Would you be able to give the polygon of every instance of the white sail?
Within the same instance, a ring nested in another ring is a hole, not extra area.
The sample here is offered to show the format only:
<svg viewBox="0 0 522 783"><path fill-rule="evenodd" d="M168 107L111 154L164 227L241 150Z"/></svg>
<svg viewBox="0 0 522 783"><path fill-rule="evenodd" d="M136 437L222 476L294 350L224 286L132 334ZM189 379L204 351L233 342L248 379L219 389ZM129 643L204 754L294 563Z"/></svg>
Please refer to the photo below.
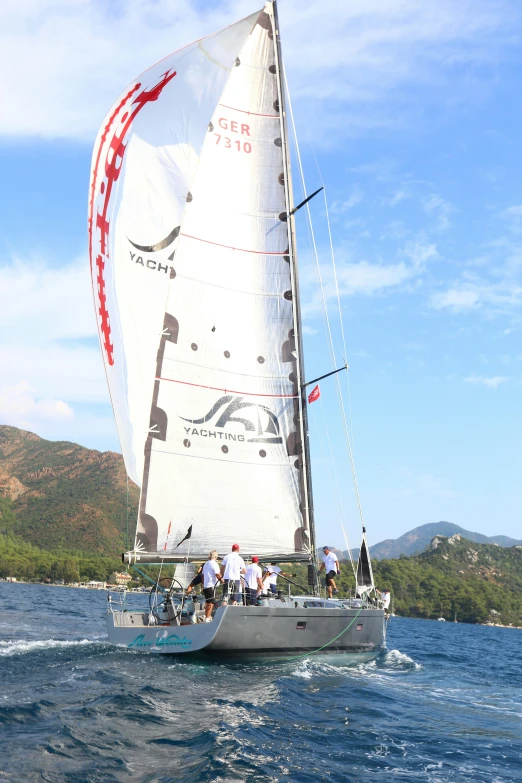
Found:
<svg viewBox="0 0 522 783"><path fill-rule="evenodd" d="M250 34L259 14L255 14L226 29L193 44L166 58L148 70L129 86L111 108L101 128L94 148L89 198L89 244L93 291L102 351L122 450L129 477L140 485L143 472L144 446L148 430L157 351L162 328L173 253L210 119L234 65L237 54Z"/></svg>
<svg viewBox="0 0 522 783"><path fill-rule="evenodd" d="M247 553L279 555L310 552L303 493L303 476L291 263L286 215L283 149L283 124L280 110L272 8L269 2L243 45L237 49L237 60L214 110L185 209L174 257L157 364L149 437L145 449L145 465L136 546L141 552L173 554L203 553L212 547L225 554L235 542ZM191 538L178 545L191 528Z"/></svg>

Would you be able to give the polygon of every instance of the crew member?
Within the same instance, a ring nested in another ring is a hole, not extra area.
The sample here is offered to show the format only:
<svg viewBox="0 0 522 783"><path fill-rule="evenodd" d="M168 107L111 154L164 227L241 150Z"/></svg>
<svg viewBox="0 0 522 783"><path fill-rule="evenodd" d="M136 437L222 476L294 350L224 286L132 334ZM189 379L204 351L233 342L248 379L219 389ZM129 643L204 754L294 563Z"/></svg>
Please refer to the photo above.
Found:
<svg viewBox="0 0 522 783"><path fill-rule="evenodd" d="M244 560L239 554L239 544L233 544L231 552L223 558L221 569L221 574L224 579L224 599L227 600L229 594L232 592L231 599L231 605L237 605L239 601L240 583L241 575L245 574L246 568Z"/></svg>
<svg viewBox="0 0 522 783"><path fill-rule="evenodd" d="M385 588L380 593L380 599L381 599L384 611L387 612L388 609L390 605L391 598L391 594L389 589Z"/></svg>
<svg viewBox="0 0 522 783"><path fill-rule="evenodd" d="M280 573L284 577L291 577L293 574L288 574L282 571L282 569L274 562L265 567L265 572L269 575L268 586L271 593L276 594L277 592L277 578Z"/></svg>
<svg viewBox="0 0 522 783"><path fill-rule="evenodd" d="M335 581L335 576L340 573L339 561L335 553L326 545L323 550L322 564L318 572L325 570L326 572L326 586L329 598L332 598L332 594L338 594L338 590Z"/></svg>
<svg viewBox="0 0 522 783"><path fill-rule="evenodd" d="M246 601L247 605L255 605L257 602L257 597L262 590L263 586L262 577L262 572L260 566L258 565L259 559L257 556L253 556L251 564L247 567L244 578L245 583Z"/></svg>
<svg viewBox="0 0 522 783"><path fill-rule="evenodd" d="M203 583L203 577L202 573L203 569L203 565L201 565L196 574L188 586L186 592L186 596L188 596L196 586Z"/></svg>
<svg viewBox="0 0 522 783"><path fill-rule="evenodd" d="M211 614L215 599L215 588L218 581L222 581L219 564L217 562L218 554L216 550L212 550L209 554L208 560L202 567L203 587L203 591L205 598L205 622L211 622Z"/></svg>

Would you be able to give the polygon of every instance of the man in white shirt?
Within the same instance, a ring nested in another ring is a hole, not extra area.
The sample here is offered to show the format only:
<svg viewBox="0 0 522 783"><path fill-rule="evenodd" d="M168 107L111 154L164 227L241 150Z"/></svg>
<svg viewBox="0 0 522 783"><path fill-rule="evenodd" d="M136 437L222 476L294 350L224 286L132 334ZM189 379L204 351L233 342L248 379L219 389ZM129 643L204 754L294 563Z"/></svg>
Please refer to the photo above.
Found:
<svg viewBox="0 0 522 783"><path fill-rule="evenodd" d="M283 573L282 569L274 562L265 568L265 572L269 575L269 582L268 580L269 589L273 595L277 593L277 578L279 574L285 577L290 577L291 575L284 572Z"/></svg>
<svg viewBox="0 0 522 783"><path fill-rule="evenodd" d="M339 592L336 586L335 580L335 576L340 573L339 562L337 557L333 551L326 545L323 549L323 556L322 558L323 562L318 572L325 570L326 572L326 585L328 593L328 597L332 599L332 593L336 594Z"/></svg>
<svg viewBox="0 0 522 783"><path fill-rule="evenodd" d="M390 590L388 589L384 589L383 591L379 593L382 602L383 608L385 612L388 610L390 604L391 598Z"/></svg>
<svg viewBox="0 0 522 783"><path fill-rule="evenodd" d="M221 568L221 572L224 582L224 600L226 601L231 591L233 591L231 598L231 605L237 605L239 600L240 584L241 575L245 574L246 568L244 560L239 554L239 544L233 544L231 553L224 557Z"/></svg>
<svg viewBox="0 0 522 783"><path fill-rule="evenodd" d="M258 565L259 559L257 556L252 556L252 563L247 567L244 578L245 583L246 601L247 605L255 605L257 602L257 597L261 591L263 586L262 579L262 572L260 566Z"/></svg>
<svg viewBox="0 0 522 783"><path fill-rule="evenodd" d="M215 598L215 589L217 582L222 580L219 564L217 562L218 554L216 550L212 550L207 561L203 566L201 571L203 580L203 591L205 598L205 622L211 622L211 614Z"/></svg>

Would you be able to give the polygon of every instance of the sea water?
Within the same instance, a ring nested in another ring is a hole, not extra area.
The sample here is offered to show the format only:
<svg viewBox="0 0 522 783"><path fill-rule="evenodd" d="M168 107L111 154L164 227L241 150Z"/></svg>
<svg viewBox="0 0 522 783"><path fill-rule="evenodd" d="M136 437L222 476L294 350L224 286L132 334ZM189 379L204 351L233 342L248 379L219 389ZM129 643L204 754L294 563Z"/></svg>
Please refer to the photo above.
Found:
<svg viewBox="0 0 522 783"><path fill-rule="evenodd" d="M44 586L0 583L0 780L87 783L138 781L142 783L192 783L198 781L246 781L250 783L338 781L364 782L501 783L522 780L522 630L393 618L388 629L387 649L372 663L343 667L328 665L318 655L293 662L238 664L192 662L169 656L154 656L109 646L105 634L106 592Z"/></svg>

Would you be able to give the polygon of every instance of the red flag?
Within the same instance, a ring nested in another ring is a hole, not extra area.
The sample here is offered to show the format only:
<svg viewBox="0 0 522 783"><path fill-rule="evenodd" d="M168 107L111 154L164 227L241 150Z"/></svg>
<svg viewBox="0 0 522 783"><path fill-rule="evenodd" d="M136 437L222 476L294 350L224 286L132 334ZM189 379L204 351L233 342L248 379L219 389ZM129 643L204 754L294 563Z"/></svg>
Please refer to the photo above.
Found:
<svg viewBox="0 0 522 783"><path fill-rule="evenodd" d="M319 385L316 385L309 395L308 396L308 402L309 404L317 400L320 396L320 390Z"/></svg>

